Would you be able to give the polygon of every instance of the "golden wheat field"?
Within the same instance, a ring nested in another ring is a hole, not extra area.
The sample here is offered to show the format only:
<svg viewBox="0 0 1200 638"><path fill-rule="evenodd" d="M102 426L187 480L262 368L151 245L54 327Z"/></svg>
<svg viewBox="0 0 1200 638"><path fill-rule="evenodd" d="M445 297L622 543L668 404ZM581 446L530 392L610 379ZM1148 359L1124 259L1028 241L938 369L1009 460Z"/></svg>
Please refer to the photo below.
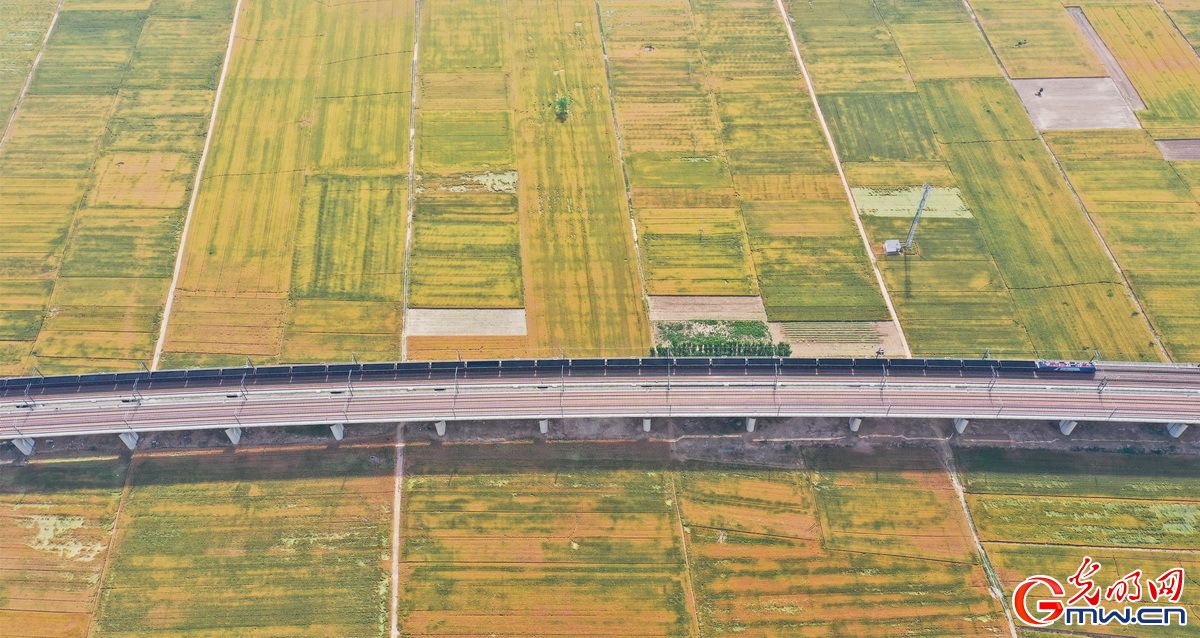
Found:
<svg viewBox="0 0 1200 638"><path fill-rule="evenodd" d="M752 306L776 334L816 334L804 327L837 324L856 334L883 324L917 355L1200 359L1200 326L1192 311L1200 295L1188 254L1198 235L1200 156L1185 148L1199 134L1200 10L1191 0L1064 3L1057 0L750 0L733 4L706 0L396 0L297 4L282 0L4 0L0 8L0 106L0 372L10 374L271 363L502 356L639 355L654 346L659 303L685 309L669 320L743 319L731 308ZM884 254L883 241L906 236L921 186L959 198L955 216L929 214L904 255ZM521 311L525 327L494 335L485 319L495 310ZM1121 123L1087 118L1100 99ZM454 319L438 329L418 320L426 310ZM708 298L731 298L730 310L704 310Z"/></svg>

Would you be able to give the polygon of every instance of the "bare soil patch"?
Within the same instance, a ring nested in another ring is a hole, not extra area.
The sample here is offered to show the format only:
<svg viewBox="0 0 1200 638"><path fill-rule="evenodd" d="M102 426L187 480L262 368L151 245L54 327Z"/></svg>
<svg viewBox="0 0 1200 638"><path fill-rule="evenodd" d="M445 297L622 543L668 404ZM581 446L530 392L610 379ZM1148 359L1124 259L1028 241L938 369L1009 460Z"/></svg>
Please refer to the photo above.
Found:
<svg viewBox="0 0 1200 638"><path fill-rule="evenodd" d="M801 357L822 356L874 356L882 348L886 354L903 353L903 344L894 321L874 322L773 322L769 324L774 341L788 343L792 348L792 355Z"/></svg>
<svg viewBox="0 0 1200 638"><path fill-rule="evenodd" d="M755 320L766 321L767 317L761 297L757 296L648 296L650 321L715 320Z"/></svg>
<svg viewBox="0 0 1200 638"><path fill-rule="evenodd" d="M1123 97L1132 110L1146 110L1146 106L1122 67L1105 44L1084 13L1082 7L1066 7L1071 17L1075 22L1083 35L1104 64Z"/></svg>
<svg viewBox="0 0 1200 638"><path fill-rule="evenodd" d="M1200 139L1176 139L1174 140L1157 140L1156 143L1162 153L1164 158L1168 160L1196 160L1200 159Z"/></svg>
<svg viewBox="0 0 1200 638"><path fill-rule="evenodd" d="M482 336L519 336L527 334L525 309L420 309L410 308L407 315L407 335L412 336L454 336L459 335Z"/></svg>
<svg viewBox="0 0 1200 638"><path fill-rule="evenodd" d="M1041 130L1132 129L1140 128L1140 124L1113 78L1045 78L1012 80L1012 84L1023 102L1035 126Z"/></svg>

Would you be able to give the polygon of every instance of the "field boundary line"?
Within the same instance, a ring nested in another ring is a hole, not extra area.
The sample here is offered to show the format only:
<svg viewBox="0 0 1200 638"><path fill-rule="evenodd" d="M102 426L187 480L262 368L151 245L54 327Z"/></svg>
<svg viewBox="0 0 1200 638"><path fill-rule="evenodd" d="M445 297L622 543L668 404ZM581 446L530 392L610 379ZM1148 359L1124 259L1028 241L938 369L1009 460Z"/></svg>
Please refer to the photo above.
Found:
<svg viewBox="0 0 1200 638"><path fill-rule="evenodd" d="M786 30L792 51L797 62L828 147L832 154L836 169L848 200L855 223L891 319L895 326L906 356L911 357L912 352L873 251L851 188L843 168L840 156L816 94L814 85L800 51L790 17L782 0L774 0Z"/></svg>
<svg viewBox="0 0 1200 638"><path fill-rule="evenodd" d="M400 586L399 569L400 533L403 479L404 447L404 423L397 423L396 427L395 448L395 459L393 497L393 507L391 527L391 582L390 611L389 615L390 625L389 635L393 638L399 638L400 634L398 626L399 616L399 592Z"/></svg>
<svg viewBox="0 0 1200 638"><path fill-rule="evenodd" d="M1002 585L987 554L979 535L973 518L959 477L958 470L953 451L947 439L940 439L938 447L941 459L955 492L977 553L981 561L981 567L988 582L993 596L998 602L1005 616L1012 638L1018 638L1018 634L1011 610L1006 603Z"/></svg>
<svg viewBox="0 0 1200 638"><path fill-rule="evenodd" d="M160 323L160 328L150 368L151 371L157 370L160 362L167 332L172 308L184 259L188 235L196 204L206 162L214 135L221 100L232 58L238 23L242 10L244 0L237 0L230 28L230 33L205 137L205 142L198 162L189 202L180 237L175 264Z"/></svg>
<svg viewBox="0 0 1200 638"><path fill-rule="evenodd" d="M38 52L30 66L25 82L9 115L3 133L0 137L0 150L4 147L9 138L13 126L39 66L62 9L65 0L59 0L46 32L39 46Z"/></svg>
<svg viewBox="0 0 1200 638"><path fill-rule="evenodd" d="M129 461L127 465L125 478L113 520L113 529L108 545L105 550L98 581L95 600L88 618L86 636L91 637L94 632L98 618L105 583L111 562L111 558L117 547L118 535L122 529L120 525L123 506L127 499L131 490L135 464L134 451L131 451Z"/></svg>
<svg viewBox="0 0 1200 638"><path fill-rule="evenodd" d="M696 601L692 575L690 554L686 532L684 528L678 490L674 474L670 474L668 479L670 484L674 517L679 535L684 564L682 584L686 593L687 607L691 624L691 628L694 636L702 636L699 621L699 608Z"/></svg>
<svg viewBox="0 0 1200 638"><path fill-rule="evenodd" d="M646 313L647 323L650 333L650 340L653 345L653 329L649 316L649 295L643 262L632 196L632 188L625 159L625 150L620 125L618 120L610 64L604 32L603 10L599 0L595 0L598 33L605 73L607 93L617 150L617 157L621 170L621 176L626 196L627 210L631 226L634 252L641 292L643 309Z"/></svg>
<svg viewBox="0 0 1200 638"><path fill-rule="evenodd" d="M1143 547L1094 545L1065 543L1052 543L1029 541L1005 540L990 540L985 543L996 545L1032 546L1051 548L1083 549L1101 551L1118 551L1141 552L1168 553L1195 554L1200 553L1200 549L1196 548Z"/></svg>
<svg viewBox="0 0 1200 638"><path fill-rule="evenodd" d="M422 0L414 0L414 33L410 79L410 126L408 144L409 165L408 170L407 183L406 238L405 237L400 339L400 361L406 361L408 353L407 343L409 324L409 307L411 278L410 263L414 235L413 230L415 198L415 129L418 112L417 102L418 98L419 40L421 29L421 10Z"/></svg>
<svg viewBox="0 0 1200 638"><path fill-rule="evenodd" d="M1022 107L1053 163L1094 234L1121 280L1122 284L1145 324L1160 355L1166 362L1175 362L1163 344L1160 336L1156 330L1140 300L1135 293L1126 272L1121 266L1092 216L1088 210L1055 153L1046 140L1044 133L1033 122L1032 117L1021 100ZM1012 89L1012 78L996 52L991 40L984 29L969 0L960 0L984 41L995 62ZM1104 57L1097 49L1097 56ZM1124 74L1118 63L1117 68Z"/></svg>

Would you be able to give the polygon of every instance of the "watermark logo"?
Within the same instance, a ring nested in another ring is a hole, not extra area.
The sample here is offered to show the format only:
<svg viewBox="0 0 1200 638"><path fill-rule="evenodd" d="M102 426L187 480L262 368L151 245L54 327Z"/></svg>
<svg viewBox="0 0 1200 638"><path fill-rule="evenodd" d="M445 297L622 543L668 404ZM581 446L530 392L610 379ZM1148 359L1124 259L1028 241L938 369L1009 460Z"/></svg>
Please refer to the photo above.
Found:
<svg viewBox="0 0 1200 638"><path fill-rule="evenodd" d="M1021 622L1032 627L1047 627L1061 620L1066 625L1187 625L1187 610L1177 604L1182 596L1185 580L1185 570L1181 568L1170 569L1154 579L1144 578L1141 570L1132 571L1103 588L1093 580L1101 569L1101 564L1090 557L1084 557L1078 569L1066 581L1073 591L1052 576L1038 575L1027 578L1014 589L1012 601L1014 613Z"/></svg>

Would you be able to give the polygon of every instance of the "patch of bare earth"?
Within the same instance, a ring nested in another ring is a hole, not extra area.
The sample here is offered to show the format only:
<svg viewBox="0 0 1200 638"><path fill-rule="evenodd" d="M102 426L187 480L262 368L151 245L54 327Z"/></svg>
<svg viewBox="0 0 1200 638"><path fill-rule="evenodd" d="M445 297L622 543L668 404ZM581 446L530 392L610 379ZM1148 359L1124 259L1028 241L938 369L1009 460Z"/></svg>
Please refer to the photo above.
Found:
<svg viewBox="0 0 1200 638"><path fill-rule="evenodd" d="M883 321L879 322L773 322L769 324L773 340L789 344L792 349L792 355L801 357L824 356L875 356L881 348L885 354L896 355L904 353L903 344L894 322Z"/></svg>
<svg viewBox="0 0 1200 638"><path fill-rule="evenodd" d="M767 316L761 297L755 296L648 296L650 321L721 320L748 320L767 321Z"/></svg>
<svg viewBox="0 0 1200 638"><path fill-rule="evenodd" d="M525 309L425 309L409 308L407 315L407 336L521 336L527 334Z"/></svg>

